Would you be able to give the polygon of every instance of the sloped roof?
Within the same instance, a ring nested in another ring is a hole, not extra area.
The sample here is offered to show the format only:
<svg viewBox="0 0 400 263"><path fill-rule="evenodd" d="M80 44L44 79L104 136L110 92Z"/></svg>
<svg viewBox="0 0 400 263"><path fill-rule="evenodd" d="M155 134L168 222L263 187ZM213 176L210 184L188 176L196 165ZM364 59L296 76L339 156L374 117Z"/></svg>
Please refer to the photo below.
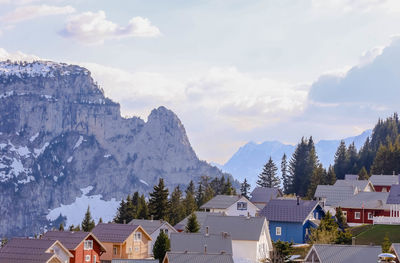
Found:
<svg viewBox="0 0 400 263"><path fill-rule="evenodd" d="M216 216L208 215L201 228L201 233L205 233L205 230L208 225L209 229L209 234L221 234L221 232L225 232L230 235L232 240L247 240L258 241L262 232L265 220L265 217L256 217L234 216Z"/></svg>
<svg viewBox="0 0 400 263"><path fill-rule="evenodd" d="M171 252L194 252L203 253L206 245L207 249L206 253L219 253L224 252L232 255L232 240L229 235L219 234L209 234L207 235L203 233L172 233L170 236Z"/></svg>
<svg viewBox="0 0 400 263"><path fill-rule="evenodd" d="M385 192L361 192L356 195L355 195L348 199L342 201L342 202L338 203L338 206L344 208L362 208L363 205L365 209L376 209L389 210L390 206L386 204L386 203L389 193Z"/></svg>
<svg viewBox="0 0 400 263"><path fill-rule="evenodd" d="M328 206L334 206L336 205L343 200L347 199L351 197L355 194L357 193L357 191L355 187L351 186L346 186L324 185L318 185L314 195L314 197L319 198L326 198L326 200L325 204Z"/></svg>
<svg viewBox="0 0 400 263"><path fill-rule="evenodd" d="M136 230L139 228L139 225L124 224L108 223L101 223L96 226L92 231L101 242L122 243Z"/></svg>
<svg viewBox="0 0 400 263"><path fill-rule="evenodd" d="M390 186L395 184L399 184L399 176L397 175L372 175L369 179L375 187L376 186Z"/></svg>
<svg viewBox="0 0 400 263"><path fill-rule="evenodd" d="M303 222L307 217L315 208L318 204L318 201L303 200L299 200L299 205L297 205L297 200L293 199L273 199L261 210L260 215L265 217L269 221L292 222Z"/></svg>
<svg viewBox="0 0 400 263"><path fill-rule="evenodd" d="M369 180L337 180L334 185L335 186L350 186L357 187L360 191L364 191L365 188L369 185L370 185L372 189L373 187Z"/></svg>
<svg viewBox="0 0 400 263"><path fill-rule="evenodd" d="M167 222L162 220L152 220L138 219L134 219L128 223L131 225L139 225L149 234L151 234L159 228L163 226L165 224L169 226L172 230L174 230L176 229Z"/></svg>
<svg viewBox="0 0 400 263"><path fill-rule="evenodd" d="M200 208L203 209L225 209L229 207L239 200L242 197L238 195L217 195L206 203L201 206Z"/></svg>
<svg viewBox="0 0 400 263"><path fill-rule="evenodd" d="M74 250L90 233L89 232L79 231L48 231L43 235L43 239L58 240L67 248L70 250Z"/></svg>
<svg viewBox="0 0 400 263"><path fill-rule="evenodd" d="M197 218L197 221L201 228L205 220L208 215L223 216L223 214L221 213L216 213L200 211L196 211L195 213ZM185 228L187 224L188 219L190 216L190 215L188 216L180 222L175 225L174 228L179 231L180 229L181 231L185 230Z"/></svg>
<svg viewBox="0 0 400 263"><path fill-rule="evenodd" d="M358 180L359 176L356 174L346 174L345 176L345 180Z"/></svg>
<svg viewBox="0 0 400 263"><path fill-rule="evenodd" d="M400 185L392 185L390 190L389 195L387 199L387 204L400 204Z"/></svg>
<svg viewBox="0 0 400 263"><path fill-rule="evenodd" d="M160 261L157 259L112 259L111 263L157 263Z"/></svg>
<svg viewBox="0 0 400 263"><path fill-rule="evenodd" d="M400 254L400 243L392 243L391 248L398 258L399 258Z"/></svg>
<svg viewBox="0 0 400 263"><path fill-rule="evenodd" d="M278 188L258 187L257 187L252 191L250 201L254 203L266 203L273 199L277 198L278 196L282 196L282 194Z"/></svg>
<svg viewBox="0 0 400 263"><path fill-rule="evenodd" d="M319 263L346 263L350 262L355 263L376 263L378 259L378 256L381 252L381 247L379 246L343 245L323 244L314 244L312 248L306 257L306 262L311 261L311 258L308 258L314 250L319 258Z"/></svg>
<svg viewBox="0 0 400 263"><path fill-rule="evenodd" d="M168 262L171 263L185 263L189 262L194 263L232 263L234 262L231 254L212 254L206 253L208 254L200 253L185 253L167 252L166 257L168 258Z"/></svg>

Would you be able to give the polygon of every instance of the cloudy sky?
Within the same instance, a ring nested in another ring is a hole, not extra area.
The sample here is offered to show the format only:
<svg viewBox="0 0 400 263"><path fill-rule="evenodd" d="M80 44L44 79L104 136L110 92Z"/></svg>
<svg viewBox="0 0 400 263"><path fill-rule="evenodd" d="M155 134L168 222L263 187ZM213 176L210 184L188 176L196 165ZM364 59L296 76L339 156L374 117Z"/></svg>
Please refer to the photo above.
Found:
<svg viewBox="0 0 400 263"><path fill-rule="evenodd" d="M0 0L0 59L25 59L38 58L78 64L88 68L107 96L120 103L124 116L139 116L145 119L153 108L163 105L174 111L185 125L190 140L199 157L208 161L223 163L242 145L249 141L277 140L294 144L303 136L313 135L317 139L336 139L359 134L364 130L372 127L379 117L385 117L399 109L400 91L400 25L400 0L199 0L195 1L179 0L68 0Z"/></svg>

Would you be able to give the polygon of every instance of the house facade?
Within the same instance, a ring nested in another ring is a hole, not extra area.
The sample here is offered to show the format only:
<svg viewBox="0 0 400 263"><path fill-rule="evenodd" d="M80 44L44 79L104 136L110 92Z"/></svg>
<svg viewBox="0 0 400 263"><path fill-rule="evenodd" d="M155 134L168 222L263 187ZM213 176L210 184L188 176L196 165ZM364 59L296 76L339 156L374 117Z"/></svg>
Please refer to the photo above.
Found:
<svg viewBox="0 0 400 263"><path fill-rule="evenodd" d="M278 198L283 196L283 195L282 191L278 188L261 187L257 187L252 191L250 201L260 209L260 210L265 207L265 206L270 200Z"/></svg>
<svg viewBox="0 0 400 263"><path fill-rule="evenodd" d="M391 188L392 185L396 185L399 184L399 176L397 175L372 175L369 179L373 185L375 189L375 191L380 192L389 192Z"/></svg>
<svg viewBox="0 0 400 263"><path fill-rule="evenodd" d="M259 208L243 196L237 195L217 195L205 204L199 208L207 212L217 213L221 213L230 216L247 216L249 215L253 217L257 215Z"/></svg>

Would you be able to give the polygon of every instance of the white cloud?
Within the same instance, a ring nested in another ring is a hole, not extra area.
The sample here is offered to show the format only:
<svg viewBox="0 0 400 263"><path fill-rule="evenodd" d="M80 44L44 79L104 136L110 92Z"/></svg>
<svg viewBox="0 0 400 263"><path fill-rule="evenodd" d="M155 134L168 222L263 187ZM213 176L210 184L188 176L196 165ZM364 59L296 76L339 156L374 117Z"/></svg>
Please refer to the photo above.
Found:
<svg viewBox="0 0 400 263"><path fill-rule="evenodd" d="M7 52L5 49L1 48L0 49L0 61L8 60L15 61L32 61L41 59L37 56L23 53L24 52L19 51L12 53Z"/></svg>
<svg viewBox="0 0 400 263"><path fill-rule="evenodd" d="M344 12L356 12L354 11L362 12L366 12L377 11L377 9L380 9L390 13L392 12L396 12L400 11L400 2L397 0L312 0L312 6L319 10L327 9L334 10L338 10Z"/></svg>
<svg viewBox="0 0 400 263"><path fill-rule="evenodd" d="M63 36L70 37L87 44L101 44L107 39L118 39L128 37L156 37L161 35L160 31L157 27L152 25L150 21L146 18L140 17L134 17L129 21L127 26L123 27L111 21L107 20L105 12L100 10L96 13L91 12L87 12L73 16L69 19L63 31L61 32Z"/></svg>
<svg viewBox="0 0 400 263"><path fill-rule="evenodd" d="M18 7L15 10L8 13L1 17L0 16L0 21L5 23L12 24L18 23L24 21L29 20L40 17L52 15L69 14L75 12L74 8L70 6L60 6L38 5L31 5Z"/></svg>

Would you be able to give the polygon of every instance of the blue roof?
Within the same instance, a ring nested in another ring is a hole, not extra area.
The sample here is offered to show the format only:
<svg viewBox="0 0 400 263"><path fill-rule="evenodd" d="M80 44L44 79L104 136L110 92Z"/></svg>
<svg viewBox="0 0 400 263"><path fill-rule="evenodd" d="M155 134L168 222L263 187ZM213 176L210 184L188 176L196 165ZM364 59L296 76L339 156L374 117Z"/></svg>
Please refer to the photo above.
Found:
<svg viewBox="0 0 400 263"><path fill-rule="evenodd" d="M265 216L268 221L293 222L303 222L307 217L315 208L318 204L318 201L300 200L298 205L297 200L291 199L273 199L266 205L260 213L261 216Z"/></svg>
<svg viewBox="0 0 400 263"><path fill-rule="evenodd" d="M392 185L390 191L389 195L387 199L387 204L400 204L400 185Z"/></svg>

